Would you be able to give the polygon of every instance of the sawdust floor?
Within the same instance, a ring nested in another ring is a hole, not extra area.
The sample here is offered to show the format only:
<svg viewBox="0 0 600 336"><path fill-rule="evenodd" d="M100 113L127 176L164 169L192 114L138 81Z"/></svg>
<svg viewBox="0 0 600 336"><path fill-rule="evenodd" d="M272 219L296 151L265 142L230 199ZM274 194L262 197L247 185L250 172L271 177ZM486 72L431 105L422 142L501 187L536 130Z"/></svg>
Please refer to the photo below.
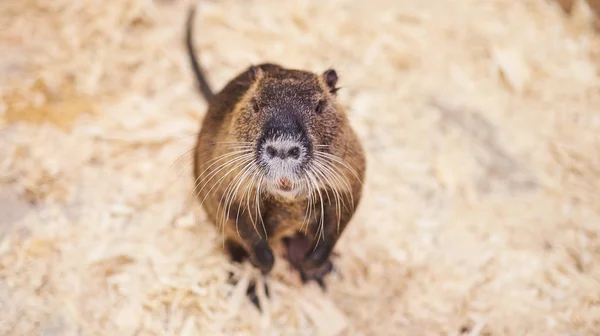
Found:
<svg viewBox="0 0 600 336"><path fill-rule="evenodd" d="M316 286L302 287L296 275L279 259L270 281L272 297L262 316L244 299L243 286L252 274L248 268L230 266L221 250L221 239L198 208L187 208L192 182L189 154L206 106L196 91L181 43L186 4L179 1L113 0L82 2L63 0L7 0L0 2L0 94L0 210L1 214L0 271L0 335L600 335L600 126L599 39L589 27L584 6L576 8L572 18L565 17L558 7L546 1L445 1L441 0L303 1L201 1L195 39L215 88L252 62L275 61L288 66L320 71L334 65L340 75L340 96L368 152L369 165L364 202L337 248L339 273L328 279L329 292L323 295ZM234 270L243 280L238 287L227 284L227 270Z"/></svg>

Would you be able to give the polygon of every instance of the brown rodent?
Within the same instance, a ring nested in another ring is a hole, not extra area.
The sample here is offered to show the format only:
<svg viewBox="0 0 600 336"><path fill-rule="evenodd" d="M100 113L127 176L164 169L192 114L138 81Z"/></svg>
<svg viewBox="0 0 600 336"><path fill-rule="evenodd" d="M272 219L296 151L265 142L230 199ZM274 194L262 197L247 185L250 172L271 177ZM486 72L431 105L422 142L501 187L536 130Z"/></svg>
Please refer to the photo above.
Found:
<svg viewBox="0 0 600 336"><path fill-rule="evenodd" d="M209 219L224 235L225 247L232 261L239 262L247 259L266 276L271 270L275 260L271 243L281 239L288 247L287 259L299 271L303 281L315 280L322 285L324 276L333 268L330 258L337 241L350 221L361 199L366 163L363 147L351 126L345 112L336 99L338 77L335 70L330 69L319 75L306 71L289 69L270 63L251 66L231 80L219 93L213 93L195 56L192 38L195 7L188 14L186 43L191 65L208 106L197 140L194 156L195 191Z"/></svg>

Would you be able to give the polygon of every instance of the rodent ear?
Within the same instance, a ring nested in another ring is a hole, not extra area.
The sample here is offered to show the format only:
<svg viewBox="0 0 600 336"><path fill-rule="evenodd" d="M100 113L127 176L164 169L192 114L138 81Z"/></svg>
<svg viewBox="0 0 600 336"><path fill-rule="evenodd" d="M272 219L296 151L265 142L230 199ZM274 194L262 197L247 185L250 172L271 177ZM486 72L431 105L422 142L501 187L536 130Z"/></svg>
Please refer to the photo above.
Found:
<svg viewBox="0 0 600 336"><path fill-rule="evenodd" d="M254 82L255 81L262 75L262 70L260 67L252 65L252 66L249 67L248 72L250 81Z"/></svg>
<svg viewBox="0 0 600 336"><path fill-rule="evenodd" d="M331 93L334 94L340 89L335 87L336 86L338 78L337 72L333 69L328 69L323 73L323 77L325 82L330 90Z"/></svg>

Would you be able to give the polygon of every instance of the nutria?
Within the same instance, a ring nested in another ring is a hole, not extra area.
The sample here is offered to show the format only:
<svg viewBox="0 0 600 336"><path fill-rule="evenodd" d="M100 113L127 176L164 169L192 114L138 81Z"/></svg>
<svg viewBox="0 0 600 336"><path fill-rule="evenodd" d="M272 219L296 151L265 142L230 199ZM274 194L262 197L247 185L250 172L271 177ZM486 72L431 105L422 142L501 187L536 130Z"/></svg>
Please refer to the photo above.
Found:
<svg viewBox="0 0 600 336"><path fill-rule="evenodd" d="M338 75L334 69L329 69L320 74L287 68L271 63L250 66L230 81L216 95L212 90L195 55L192 33L195 8L191 7L186 24L186 45L192 68L200 87L200 91L209 105L202 123L194 152L194 190L210 221L223 233L225 249L233 262L241 262L247 259L265 275L271 271L275 259L271 244L277 240L285 242L288 250L285 256L299 272L304 283L313 280L324 286L323 279L333 268L330 258L337 241L350 221L361 199L366 163L363 147L351 126L345 112L336 99ZM254 296L253 289L248 295Z"/></svg>

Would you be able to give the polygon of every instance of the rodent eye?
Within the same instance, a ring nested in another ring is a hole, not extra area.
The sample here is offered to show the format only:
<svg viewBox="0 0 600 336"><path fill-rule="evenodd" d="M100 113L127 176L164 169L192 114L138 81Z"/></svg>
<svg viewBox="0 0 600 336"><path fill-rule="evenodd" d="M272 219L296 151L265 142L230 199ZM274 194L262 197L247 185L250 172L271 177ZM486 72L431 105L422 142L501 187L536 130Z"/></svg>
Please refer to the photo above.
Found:
<svg viewBox="0 0 600 336"><path fill-rule="evenodd" d="M256 100L252 100L252 105L254 112L258 112L257 113L260 111L260 107L257 101Z"/></svg>
<svg viewBox="0 0 600 336"><path fill-rule="evenodd" d="M321 114L325 103L324 100L320 100L317 105L315 111L316 114Z"/></svg>

